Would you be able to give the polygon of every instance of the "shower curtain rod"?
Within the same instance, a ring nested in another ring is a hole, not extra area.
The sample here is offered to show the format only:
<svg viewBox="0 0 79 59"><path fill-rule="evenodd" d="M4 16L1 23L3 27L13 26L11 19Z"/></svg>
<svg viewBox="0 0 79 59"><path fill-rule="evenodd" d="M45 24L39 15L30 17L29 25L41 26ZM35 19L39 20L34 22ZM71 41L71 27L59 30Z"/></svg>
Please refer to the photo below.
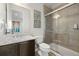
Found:
<svg viewBox="0 0 79 59"><path fill-rule="evenodd" d="M45 16L47 16L58 11L70 6L74 4L75 3L71 3L67 4L53 11L46 14Z"/></svg>

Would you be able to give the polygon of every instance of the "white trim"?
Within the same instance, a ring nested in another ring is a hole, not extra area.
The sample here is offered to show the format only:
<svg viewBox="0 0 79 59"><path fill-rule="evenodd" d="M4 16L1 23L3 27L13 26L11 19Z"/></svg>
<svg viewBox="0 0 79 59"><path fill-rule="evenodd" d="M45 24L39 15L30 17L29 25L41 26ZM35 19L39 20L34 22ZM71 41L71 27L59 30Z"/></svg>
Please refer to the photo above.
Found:
<svg viewBox="0 0 79 59"><path fill-rule="evenodd" d="M46 14L45 16L47 16L58 11L70 6L75 3L70 3L68 4L67 4L53 11Z"/></svg>

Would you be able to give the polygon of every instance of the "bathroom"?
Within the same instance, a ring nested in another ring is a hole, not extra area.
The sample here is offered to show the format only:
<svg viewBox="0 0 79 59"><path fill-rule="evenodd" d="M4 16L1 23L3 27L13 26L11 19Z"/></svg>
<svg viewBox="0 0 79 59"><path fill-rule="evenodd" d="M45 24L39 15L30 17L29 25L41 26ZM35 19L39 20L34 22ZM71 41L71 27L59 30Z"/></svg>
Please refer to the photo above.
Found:
<svg viewBox="0 0 79 59"><path fill-rule="evenodd" d="M0 20L1 18L0 23L0 56L79 56L79 43L78 45L79 41L79 19L78 21L79 15L79 11L78 13L79 9L79 3L0 3Z"/></svg>

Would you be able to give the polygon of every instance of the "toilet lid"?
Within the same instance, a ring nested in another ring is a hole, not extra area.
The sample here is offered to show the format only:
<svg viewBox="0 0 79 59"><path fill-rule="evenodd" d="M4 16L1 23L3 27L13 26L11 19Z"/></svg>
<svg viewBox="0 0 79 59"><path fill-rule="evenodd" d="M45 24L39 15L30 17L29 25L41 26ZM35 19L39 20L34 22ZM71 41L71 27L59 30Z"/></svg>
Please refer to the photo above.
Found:
<svg viewBox="0 0 79 59"><path fill-rule="evenodd" d="M45 48L50 48L50 46L48 44L44 43L43 43L39 45L40 47Z"/></svg>

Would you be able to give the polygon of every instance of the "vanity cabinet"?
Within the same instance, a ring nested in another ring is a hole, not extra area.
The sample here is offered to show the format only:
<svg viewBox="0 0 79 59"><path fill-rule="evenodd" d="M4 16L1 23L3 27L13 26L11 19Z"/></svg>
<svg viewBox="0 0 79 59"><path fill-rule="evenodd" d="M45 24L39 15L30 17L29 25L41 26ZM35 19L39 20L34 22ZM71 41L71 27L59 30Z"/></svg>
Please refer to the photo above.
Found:
<svg viewBox="0 0 79 59"><path fill-rule="evenodd" d="M34 40L30 40L32 41L24 42L19 43L20 49L20 56L34 56L35 54L35 45Z"/></svg>
<svg viewBox="0 0 79 59"><path fill-rule="evenodd" d="M17 54L17 44L12 44L8 45L0 46L0 56L16 56Z"/></svg>
<svg viewBox="0 0 79 59"><path fill-rule="evenodd" d="M0 56L34 56L35 54L35 40L28 40L30 41L26 41L18 43L6 45L0 46Z"/></svg>

